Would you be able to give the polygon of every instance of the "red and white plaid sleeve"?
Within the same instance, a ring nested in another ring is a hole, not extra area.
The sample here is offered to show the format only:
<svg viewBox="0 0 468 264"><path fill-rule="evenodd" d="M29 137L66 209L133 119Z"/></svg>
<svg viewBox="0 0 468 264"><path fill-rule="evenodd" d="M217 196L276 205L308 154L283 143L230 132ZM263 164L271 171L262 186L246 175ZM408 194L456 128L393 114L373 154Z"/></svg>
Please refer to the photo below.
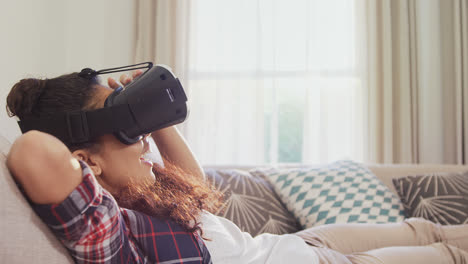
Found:
<svg viewBox="0 0 468 264"><path fill-rule="evenodd" d="M43 205L33 204L33 208L41 218L61 241L70 253L77 263L122 263L127 262L119 260L128 260L135 257L134 246L130 244L125 226L122 222L122 217L118 205L112 196L98 184L91 170L84 162L80 162L83 173L83 180L62 203L55 205Z"/></svg>

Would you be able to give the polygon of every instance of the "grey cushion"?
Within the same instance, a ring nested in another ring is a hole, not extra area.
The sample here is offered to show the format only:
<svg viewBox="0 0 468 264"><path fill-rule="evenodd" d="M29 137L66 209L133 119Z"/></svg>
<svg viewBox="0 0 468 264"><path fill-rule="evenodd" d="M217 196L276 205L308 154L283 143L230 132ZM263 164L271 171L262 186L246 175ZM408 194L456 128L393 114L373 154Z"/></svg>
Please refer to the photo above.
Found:
<svg viewBox="0 0 468 264"><path fill-rule="evenodd" d="M20 263L49 263L53 264L74 263L65 249L48 228L33 211L18 189L7 168L5 163L7 154L11 145L5 138L0 135L0 206L1 210L0 223L1 236L0 237L0 263L7 263L11 264Z"/></svg>
<svg viewBox="0 0 468 264"><path fill-rule="evenodd" d="M463 173L435 173L404 177L393 179L393 183L404 206L406 214L410 217L421 217L437 223L445 225L454 224L464 224L468 223L468 171Z"/></svg>
<svg viewBox="0 0 468 264"><path fill-rule="evenodd" d="M210 169L206 169L205 172L209 181L213 183L216 188L224 194L225 204L216 214L224 217L234 222L241 230L249 233L253 236L263 233L282 234L295 232L299 230L299 226L293 217L281 202L278 197L274 192L271 185L265 180L246 171L225 169L221 170Z"/></svg>

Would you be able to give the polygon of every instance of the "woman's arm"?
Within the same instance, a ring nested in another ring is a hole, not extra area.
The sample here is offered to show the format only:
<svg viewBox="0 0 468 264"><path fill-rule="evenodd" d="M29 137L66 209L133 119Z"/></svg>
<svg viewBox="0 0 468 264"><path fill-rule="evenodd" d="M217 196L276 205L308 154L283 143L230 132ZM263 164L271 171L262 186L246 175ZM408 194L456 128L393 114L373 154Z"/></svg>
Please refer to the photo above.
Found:
<svg viewBox="0 0 468 264"><path fill-rule="evenodd" d="M12 174L24 189L27 195L34 203L41 204L57 204L62 202L82 181L82 171L78 162L72 155L66 146L58 139L48 134L37 131L30 131L20 136L13 144L7 157L7 166Z"/></svg>
<svg viewBox="0 0 468 264"><path fill-rule="evenodd" d="M172 126L166 128L155 131L151 134L159 150L162 157L167 160L173 163L185 171L193 174L204 179L205 175L203 170L190 148L183 137L177 129L176 126Z"/></svg>
<svg viewBox="0 0 468 264"><path fill-rule="evenodd" d="M144 259L142 255L135 256L130 244L119 208L114 198L98 184L90 168L84 163L80 163L60 140L48 134L36 131L30 131L19 137L12 146L7 158L7 165L14 176L22 186L26 194L32 201L31 207L41 219L64 245L77 263L120 263L122 257L132 263L137 262L137 258Z"/></svg>

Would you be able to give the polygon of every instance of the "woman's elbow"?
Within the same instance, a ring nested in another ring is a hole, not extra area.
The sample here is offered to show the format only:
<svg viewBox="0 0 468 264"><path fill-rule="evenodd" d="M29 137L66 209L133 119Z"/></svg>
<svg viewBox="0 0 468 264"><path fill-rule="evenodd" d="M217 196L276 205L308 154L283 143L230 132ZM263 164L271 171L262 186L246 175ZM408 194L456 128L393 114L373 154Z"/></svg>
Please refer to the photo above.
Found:
<svg viewBox="0 0 468 264"><path fill-rule="evenodd" d="M58 203L64 200L72 187L74 188L81 180L81 171L77 168L73 171L72 165L68 166L69 170L64 171L64 161L72 158L71 154L67 147L60 141L56 138L48 134L37 131L29 131L18 138L13 144L7 157L7 165L12 175L21 185L30 199L34 202L39 204L54 203Z"/></svg>
<svg viewBox="0 0 468 264"><path fill-rule="evenodd" d="M15 140L11 147L7 157L6 163L8 168L17 181L22 182L30 175L30 173L26 173L29 169L31 167L32 155L36 152L37 144L36 142L41 139L41 132L37 131L30 131L20 136L20 137Z"/></svg>

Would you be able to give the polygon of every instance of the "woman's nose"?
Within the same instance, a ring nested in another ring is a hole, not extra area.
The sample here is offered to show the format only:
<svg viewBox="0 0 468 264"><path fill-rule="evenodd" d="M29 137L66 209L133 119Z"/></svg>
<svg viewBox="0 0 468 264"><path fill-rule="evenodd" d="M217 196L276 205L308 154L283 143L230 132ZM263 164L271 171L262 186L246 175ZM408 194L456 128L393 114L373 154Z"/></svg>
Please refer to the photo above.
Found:
<svg viewBox="0 0 468 264"><path fill-rule="evenodd" d="M145 136L144 135L143 141L142 139L144 146L143 153L150 152L151 152L150 139L150 134L149 134Z"/></svg>

